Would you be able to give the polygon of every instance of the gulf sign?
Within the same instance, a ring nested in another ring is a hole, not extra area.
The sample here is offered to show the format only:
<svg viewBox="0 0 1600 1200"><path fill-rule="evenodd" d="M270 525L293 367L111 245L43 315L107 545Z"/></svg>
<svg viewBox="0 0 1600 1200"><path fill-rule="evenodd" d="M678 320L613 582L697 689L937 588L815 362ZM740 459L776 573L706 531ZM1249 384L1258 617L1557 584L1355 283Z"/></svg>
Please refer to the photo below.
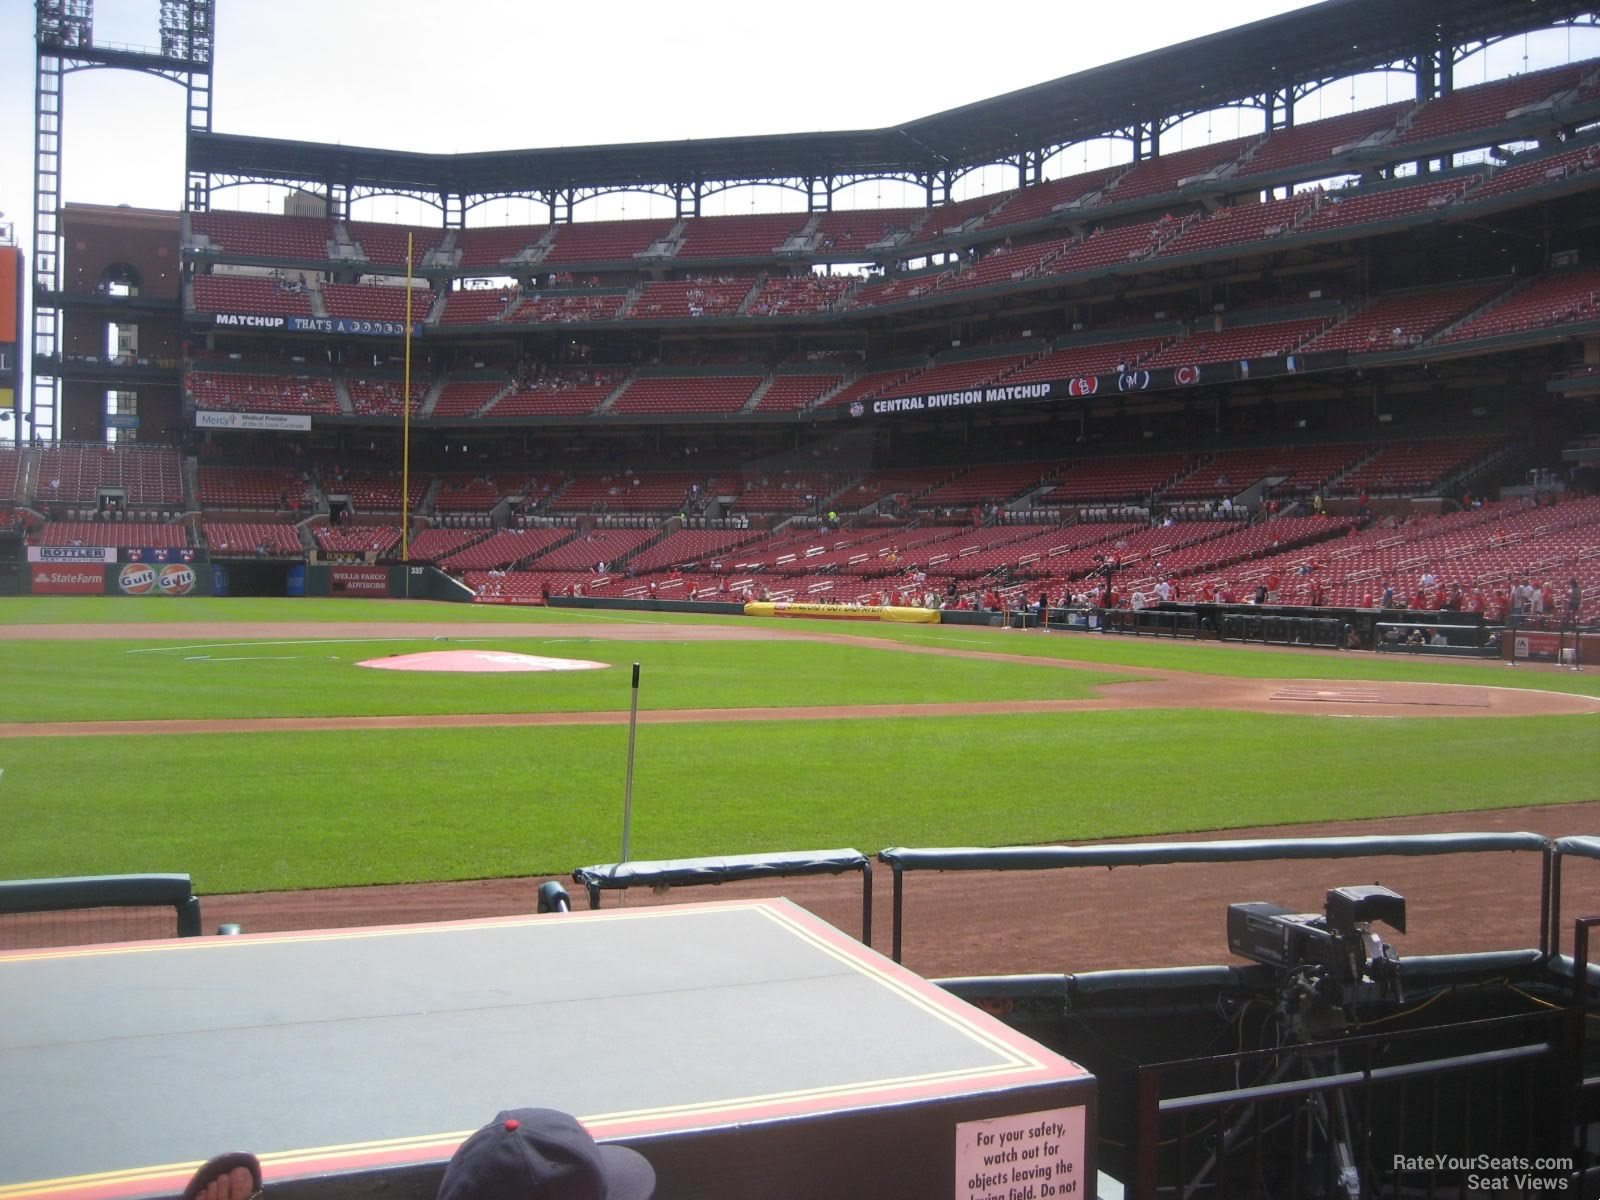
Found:
<svg viewBox="0 0 1600 1200"><path fill-rule="evenodd" d="M195 588L196 576L193 568L186 564L179 563L160 566L144 563L127 563L117 571L116 580L117 591L124 595L149 595L182 596L191 594Z"/></svg>

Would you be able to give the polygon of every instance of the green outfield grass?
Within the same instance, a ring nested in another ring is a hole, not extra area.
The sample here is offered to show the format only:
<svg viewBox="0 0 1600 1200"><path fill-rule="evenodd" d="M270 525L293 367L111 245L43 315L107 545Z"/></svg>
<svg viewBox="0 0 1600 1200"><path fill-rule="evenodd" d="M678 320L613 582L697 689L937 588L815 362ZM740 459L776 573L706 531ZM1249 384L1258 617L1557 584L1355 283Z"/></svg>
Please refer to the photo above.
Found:
<svg viewBox="0 0 1600 1200"><path fill-rule="evenodd" d="M1600 799L1600 717L1380 720L1156 710L957 718L644 726L640 729L634 856L669 857L843 845L1028 843ZM771 627L851 635L858 643L608 641L546 631L553 622L651 625L747 619L346 600L0 599L3 624L360 621L380 640L387 622L438 624L441 637L465 620L506 625L505 635L459 643L608 661L612 671L512 676L395 675L353 667L356 657L442 647L437 641L158 637L123 641L0 641L6 720L620 709L628 704L628 662L643 662L645 708L844 704L1080 696L1125 665L1265 678L1408 679L1600 693L1600 671L1580 675L1483 663L1280 651L1083 635L797 621ZM618 855L626 729L616 726L0 740L0 878L186 869L204 892L562 873ZM1003 661L897 653L896 642L1004 653ZM1040 657L1096 664L1086 671L1039 663Z"/></svg>
<svg viewBox="0 0 1600 1200"><path fill-rule="evenodd" d="M1594 721L1583 717L1489 720L1360 721L1186 711L641 727L638 735L633 852L639 858L854 845L870 852L888 845L1014 844L1482 808L1593 796ZM33 739L2 743L0 878L160 870L189 870L202 893L521 875L555 875L618 857L626 738L621 726L144 739Z"/></svg>
<svg viewBox="0 0 1600 1200"><path fill-rule="evenodd" d="M869 640L857 646L792 642L641 642L537 637L408 640L379 638L372 640L294 638L279 642L107 641L0 643L9 690L27 701L8 709L12 721L133 720L191 718L599 711L629 708L632 662L641 662L640 708L669 709L952 702L973 699L1074 699L1093 695L1096 684L1120 677L1113 671L1080 671L1029 663L912 655ZM358 667L358 661L450 649L498 650L609 663L609 670L504 674L411 673Z"/></svg>

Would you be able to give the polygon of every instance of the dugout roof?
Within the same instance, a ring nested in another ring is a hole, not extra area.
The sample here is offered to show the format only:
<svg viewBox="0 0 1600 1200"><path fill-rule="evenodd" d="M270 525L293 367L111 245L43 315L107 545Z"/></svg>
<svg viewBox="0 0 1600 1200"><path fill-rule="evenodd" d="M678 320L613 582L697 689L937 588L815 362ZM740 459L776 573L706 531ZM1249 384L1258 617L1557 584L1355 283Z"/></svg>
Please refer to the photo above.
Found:
<svg viewBox="0 0 1600 1200"><path fill-rule="evenodd" d="M1585 17L1600 17L1596 0L1324 0L1319 4L883 129L450 154L430 154L192 131L188 149L190 170L217 176L327 182L368 190L476 196L781 179L902 176L919 177L1013 159L1025 152L1068 145L1135 126L1428 56L1442 47L1468 46Z"/></svg>

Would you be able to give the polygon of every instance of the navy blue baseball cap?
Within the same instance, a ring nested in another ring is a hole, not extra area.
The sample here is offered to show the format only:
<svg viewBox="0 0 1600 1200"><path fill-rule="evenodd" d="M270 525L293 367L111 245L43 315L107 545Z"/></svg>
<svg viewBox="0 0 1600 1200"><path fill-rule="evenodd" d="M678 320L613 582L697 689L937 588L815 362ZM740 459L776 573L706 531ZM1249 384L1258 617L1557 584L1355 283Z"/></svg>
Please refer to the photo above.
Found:
<svg viewBox="0 0 1600 1200"><path fill-rule="evenodd" d="M598 1144L575 1118L565 1113L547 1109L519 1109L504 1111L460 1145L448 1165L438 1193L438 1200L650 1200L655 1190L655 1172L645 1157L626 1147Z"/></svg>

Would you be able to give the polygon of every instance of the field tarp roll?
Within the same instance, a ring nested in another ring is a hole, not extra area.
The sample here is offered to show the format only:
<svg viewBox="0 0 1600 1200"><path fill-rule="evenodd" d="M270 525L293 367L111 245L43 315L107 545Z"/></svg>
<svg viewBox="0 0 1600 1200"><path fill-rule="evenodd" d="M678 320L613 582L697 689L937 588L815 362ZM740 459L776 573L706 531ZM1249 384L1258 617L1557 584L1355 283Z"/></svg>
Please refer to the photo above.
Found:
<svg viewBox="0 0 1600 1200"><path fill-rule="evenodd" d="M923 624L937 624L940 620L940 612L934 609L888 606L861 606L808 602L757 601L744 604L744 613L748 616L834 619Z"/></svg>

